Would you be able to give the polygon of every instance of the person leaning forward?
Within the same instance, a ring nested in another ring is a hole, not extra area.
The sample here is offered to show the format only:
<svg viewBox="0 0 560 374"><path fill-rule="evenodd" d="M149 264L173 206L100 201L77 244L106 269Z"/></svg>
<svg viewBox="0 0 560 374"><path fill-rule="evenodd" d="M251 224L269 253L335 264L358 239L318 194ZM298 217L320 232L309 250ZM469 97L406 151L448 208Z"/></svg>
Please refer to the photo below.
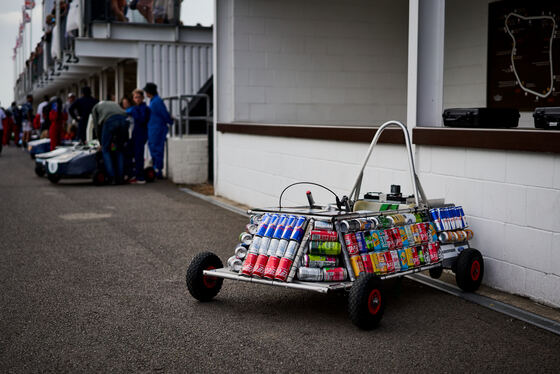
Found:
<svg viewBox="0 0 560 374"><path fill-rule="evenodd" d="M116 103L111 101L102 101L94 106L91 113L92 121L94 128L94 137L100 140L105 168L110 180L118 184L123 184L124 164L124 146L128 139L128 129L129 123L126 116L126 112ZM112 151L114 154L115 166L113 162ZM111 149L114 143L115 149Z"/></svg>

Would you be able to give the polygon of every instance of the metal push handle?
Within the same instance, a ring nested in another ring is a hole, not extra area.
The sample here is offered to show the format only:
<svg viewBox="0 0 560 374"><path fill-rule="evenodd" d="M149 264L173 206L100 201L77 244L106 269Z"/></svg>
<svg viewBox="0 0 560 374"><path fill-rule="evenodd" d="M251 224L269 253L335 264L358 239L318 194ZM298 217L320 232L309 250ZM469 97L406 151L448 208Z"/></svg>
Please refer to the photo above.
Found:
<svg viewBox="0 0 560 374"><path fill-rule="evenodd" d="M419 206L419 201L418 197L420 193L422 198L425 202L424 192L421 187L417 176L415 170L411 144L409 134L405 125L398 121L393 120L386 122L377 129L376 133L369 147L367 154L355 183L349 195L354 202L358 200L362 182L364 170L368 162L374 147L377 143L383 131L388 127L392 125L396 125L402 129L408 153L409 168L410 172L416 206Z"/></svg>

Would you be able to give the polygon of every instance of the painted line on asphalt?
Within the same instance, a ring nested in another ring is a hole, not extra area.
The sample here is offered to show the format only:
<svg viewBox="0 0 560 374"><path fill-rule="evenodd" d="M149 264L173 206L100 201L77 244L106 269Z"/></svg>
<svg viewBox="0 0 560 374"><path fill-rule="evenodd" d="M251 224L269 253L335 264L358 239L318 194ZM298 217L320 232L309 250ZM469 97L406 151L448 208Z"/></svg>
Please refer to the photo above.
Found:
<svg viewBox="0 0 560 374"><path fill-rule="evenodd" d="M536 314L485 296L474 293L467 293L454 286L442 281L433 279L427 276L418 274L406 276L410 279L439 290L461 298L492 310L509 316L559 335L560 335L560 322L555 321Z"/></svg>
<svg viewBox="0 0 560 374"><path fill-rule="evenodd" d="M473 293L465 293L458 288L442 281L433 279L424 275L416 274L406 276L406 277L425 285L461 298L492 310L509 316L559 335L560 335L560 323L558 322L499 301L488 297ZM246 217L248 216L247 212L242 209L218 200L211 196L204 195L187 188L180 188L180 190L186 193L215 205Z"/></svg>
<svg viewBox="0 0 560 374"><path fill-rule="evenodd" d="M211 196L209 196L199 193L187 188L180 188L180 190L188 194L206 201L220 207L233 212L241 215L247 217L248 215L246 211L240 208L233 206L232 205L218 200Z"/></svg>

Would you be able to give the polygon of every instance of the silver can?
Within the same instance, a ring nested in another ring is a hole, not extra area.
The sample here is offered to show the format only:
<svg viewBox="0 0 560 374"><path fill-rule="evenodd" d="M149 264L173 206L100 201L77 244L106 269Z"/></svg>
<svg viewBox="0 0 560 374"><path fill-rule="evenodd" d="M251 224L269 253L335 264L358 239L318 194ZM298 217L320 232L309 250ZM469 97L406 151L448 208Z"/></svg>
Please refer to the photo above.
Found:
<svg viewBox="0 0 560 374"><path fill-rule="evenodd" d="M241 269L243 264L241 260L235 256L231 256L227 261L227 264L230 270L234 272L239 272Z"/></svg>
<svg viewBox="0 0 560 374"><path fill-rule="evenodd" d="M258 224L252 223L248 223L245 228L248 233L252 235L255 235L257 232L258 228Z"/></svg>
<svg viewBox="0 0 560 374"><path fill-rule="evenodd" d="M298 247L299 249L299 242L295 240L291 240L288 245L283 257L292 260L295 258L297 251Z"/></svg>
<svg viewBox="0 0 560 374"><path fill-rule="evenodd" d="M334 228L332 223L331 222L323 221L315 221L314 224L314 229L319 230L333 230Z"/></svg>
<svg viewBox="0 0 560 374"><path fill-rule="evenodd" d="M253 235L249 233L245 232L244 232L240 234L239 237L240 242L246 245L250 245L252 243L253 239Z"/></svg>
<svg viewBox="0 0 560 374"><path fill-rule="evenodd" d="M297 278L302 281L322 281L323 279L323 274L322 269L318 268L300 267L297 274Z"/></svg>
<svg viewBox="0 0 560 374"><path fill-rule="evenodd" d="M246 246L242 245L238 245L235 249L234 254L235 252L235 257L236 257L241 260L242 260L246 257L248 252L248 248Z"/></svg>

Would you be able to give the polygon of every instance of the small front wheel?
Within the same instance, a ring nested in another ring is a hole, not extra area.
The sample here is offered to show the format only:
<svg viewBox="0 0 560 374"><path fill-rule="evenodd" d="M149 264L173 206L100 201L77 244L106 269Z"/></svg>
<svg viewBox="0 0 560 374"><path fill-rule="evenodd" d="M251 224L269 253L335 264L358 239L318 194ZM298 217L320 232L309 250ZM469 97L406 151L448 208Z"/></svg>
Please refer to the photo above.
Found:
<svg viewBox="0 0 560 374"><path fill-rule="evenodd" d="M484 273L484 263L483 258L480 252L473 248L467 248L460 253L457 259L456 268L456 283L464 292L473 292L477 290L481 284Z"/></svg>
<svg viewBox="0 0 560 374"><path fill-rule="evenodd" d="M366 330L370 330L377 327L383 315L385 307L385 298L383 290L381 286L381 280L375 275L366 273L362 273L354 283L350 291L348 301L349 315L353 324L362 329Z"/></svg>
<svg viewBox="0 0 560 374"><path fill-rule="evenodd" d="M210 252L203 252L195 256L188 267L186 274L186 284L191 295L198 300L204 302L209 301L217 295L222 287L223 279L215 277L204 275L202 271L223 268L223 265L218 256Z"/></svg>

